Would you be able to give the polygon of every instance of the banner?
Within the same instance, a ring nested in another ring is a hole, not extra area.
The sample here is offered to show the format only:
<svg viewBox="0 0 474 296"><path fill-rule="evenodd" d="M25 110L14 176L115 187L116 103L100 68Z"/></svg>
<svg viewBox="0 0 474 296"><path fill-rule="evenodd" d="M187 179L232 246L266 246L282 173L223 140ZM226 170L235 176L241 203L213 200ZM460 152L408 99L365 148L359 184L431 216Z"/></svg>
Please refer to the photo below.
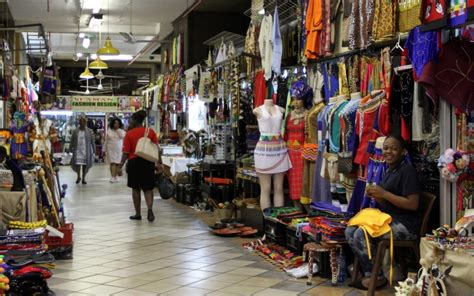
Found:
<svg viewBox="0 0 474 296"><path fill-rule="evenodd" d="M143 105L143 97L129 96L58 96L51 109L52 110L67 110L77 112L111 112L109 113L121 112L125 113L134 112L141 109Z"/></svg>

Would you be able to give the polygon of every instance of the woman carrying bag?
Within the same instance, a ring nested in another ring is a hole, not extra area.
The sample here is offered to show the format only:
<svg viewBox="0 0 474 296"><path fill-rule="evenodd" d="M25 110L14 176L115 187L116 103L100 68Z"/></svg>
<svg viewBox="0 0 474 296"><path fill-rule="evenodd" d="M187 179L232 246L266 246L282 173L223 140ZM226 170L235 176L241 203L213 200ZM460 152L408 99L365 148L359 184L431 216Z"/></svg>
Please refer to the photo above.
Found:
<svg viewBox="0 0 474 296"><path fill-rule="evenodd" d="M132 194L135 211L135 215L129 217L132 220L141 220L141 191L143 191L148 210L147 217L148 221L152 222L155 218L153 211L153 190L155 186L154 182L155 168L155 164L158 160L158 139L156 134L153 129L142 126L148 114L142 110L134 113L131 118L128 130L123 141L123 153L120 170L128 159L127 170L128 177L127 186L132 188Z"/></svg>

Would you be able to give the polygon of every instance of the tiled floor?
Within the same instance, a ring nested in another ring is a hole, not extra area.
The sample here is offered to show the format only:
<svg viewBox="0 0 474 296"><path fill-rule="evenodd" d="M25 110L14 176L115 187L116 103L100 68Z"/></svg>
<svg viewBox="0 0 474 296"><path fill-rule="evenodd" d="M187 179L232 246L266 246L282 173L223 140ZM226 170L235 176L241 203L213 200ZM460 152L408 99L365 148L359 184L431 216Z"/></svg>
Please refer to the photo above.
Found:
<svg viewBox="0 0 474 296"><path fill-rule="evenodd" d="M209 234L206 226L192 209L177 204L172 200L165 201L158 199L155 202L156 221L152 224L147 221L129 221L128 216L133 214L130 189L126 188L124 180L117 184L109 184L108 173L106 166L95 166L88 177L88 185L74 185L75 177L69 167L61 167L60 179L69 186L67 199L65 203L68 220L74 222L74 260L58 261L54 276L49 282L50 288L58 295L202 295L219 296L252 295L261 296L322 295L326 296L337 295L364 295L365 293L346 287L333 287L325 280L315 277L313 286L307 286L304 280L297 280L290 278L277 268L260 257L241 248L242 240L231 238L220 238ZM390 290L385 290L381 295L394 295Z"/></svg>

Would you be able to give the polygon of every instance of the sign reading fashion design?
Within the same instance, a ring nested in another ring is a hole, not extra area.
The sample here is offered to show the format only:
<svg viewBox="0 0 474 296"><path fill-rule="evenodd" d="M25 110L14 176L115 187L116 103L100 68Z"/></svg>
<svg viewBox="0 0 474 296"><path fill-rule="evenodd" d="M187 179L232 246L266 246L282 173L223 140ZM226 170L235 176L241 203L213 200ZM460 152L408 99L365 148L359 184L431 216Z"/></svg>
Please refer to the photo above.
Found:
<svg viewBox="0 0 474 296"><path fill-rule="evenodd" d="M58 104L52 105L52 110L69 110L79 112L134 112L141 109L143 104L143 97L117 96L64 96L62 97L58 97Z"/></svg>

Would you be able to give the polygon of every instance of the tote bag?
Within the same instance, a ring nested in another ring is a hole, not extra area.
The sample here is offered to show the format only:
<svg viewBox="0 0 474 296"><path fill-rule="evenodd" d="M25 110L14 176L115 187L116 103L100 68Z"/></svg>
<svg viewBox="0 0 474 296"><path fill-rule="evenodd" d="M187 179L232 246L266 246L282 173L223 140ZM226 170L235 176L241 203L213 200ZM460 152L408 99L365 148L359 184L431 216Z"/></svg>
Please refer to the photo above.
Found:
<svg viewBox="0 0 474 296"><path fill-rule="evenodd" d="M151 162L158 162L159 158L159 156L158 145L152 142L152 141L148 136L150 128L149 129L147 125L144 136L138 140L135 151L135 154L140 157Z"/></svg>

